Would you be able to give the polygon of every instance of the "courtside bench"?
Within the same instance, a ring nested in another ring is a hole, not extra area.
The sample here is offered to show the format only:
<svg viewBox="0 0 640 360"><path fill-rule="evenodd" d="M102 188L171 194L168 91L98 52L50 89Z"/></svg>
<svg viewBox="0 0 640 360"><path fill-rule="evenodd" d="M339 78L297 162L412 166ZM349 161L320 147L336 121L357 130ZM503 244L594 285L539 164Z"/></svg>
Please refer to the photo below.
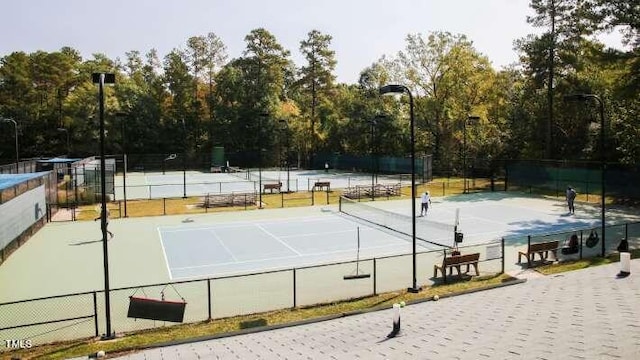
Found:
<svg viewBox="0 0 640 360"><path fill-rule="evenodd" d="M520 264L522 256L525 256L527 259L528 266L531 266L531 264L535 259L535 254L539 255L541 261L547 259L550 252L551 252L557 261L557 253L559 242L557 241L552 241L540 243L533 243L533 244L529 241L526 251L518 251L518 264Z"/></svg>
<svg viewBox="0 0 640 360"><path fill-rule="evenodd" d="M465 275L470 271L470 266L474 266L475 274L477 277L479 274L478 265L480 253L471 253L469 254L445 256L443 260L442 264L434 264L434 278L436 278L439 269L442 274L444 283L448 282L447 281L447 268L451 276L453 272L453 268L456 268L459 277L461 274L461 267L466 264L466 268Z"/></svg>
<svg viewBox="0 0 640 360"><path fill-rule="evenodd" d="M265 192L269 189L272 194L273 192L273 190L278 190L279 193L281 191L282 183L280 182L276 183L264 184L263 187L263 192Z"/></svg>
<svg viewBox="0 0 640 360"><path fill-rule="evenodd" d="M320 189L321 191L324 187L328 191L330 191L330 182L328 181L318 181L314 183L314 188L315 190Z"/></svg>

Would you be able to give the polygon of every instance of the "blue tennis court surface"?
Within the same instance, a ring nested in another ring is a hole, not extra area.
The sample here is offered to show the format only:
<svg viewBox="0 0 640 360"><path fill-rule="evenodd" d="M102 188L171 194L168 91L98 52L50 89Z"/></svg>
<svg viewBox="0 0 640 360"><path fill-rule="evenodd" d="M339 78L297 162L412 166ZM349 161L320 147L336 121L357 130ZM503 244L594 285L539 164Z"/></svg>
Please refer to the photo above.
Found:
<svg viewBox="0 0 640 360"><path fill-rule="evenodd" d="M324 216L204 225L197 226L161 227L159 231L169 272L172 279L177 279L207 276L217 276L226 274L296 267L354 259L357 247L357 227L360 231L360 257L380 256L411 252L411 243L400 236L366 224L352 221L343 216L334 214ZM420 244L421 249L435 249L427 244Z"/></svg>
<svg viewBox="0 0 640 360"><path fill-rule="evenodd" d="M334 211L306 217L279 218L206 224L194 223L158 228L167 268L172 279L184 279L283 269L343 261L355 260L357 245L357 229L360 228L361 258L411 253L411 203L409 199L391 201L376 201L349 205L355 215L361 219ZM453 232L438 225L454 226L457 211L460 215L458 230L464 233L463 246L472 246L505 239L506 246L522 246L527 244L527 235L547 234L599 226L598 207L583 204L574 216L568 214L564 202L535 198L510 197L506 194L472 194L434 200L426 217L416 218L417 227L416 232L418 251L438 250L443 248L420 239L449 247L453 245ZM628 220L628 216L611 209L608 214L610 223ZM373 218L373 222L386 224L387 228L363 220ZM380 207L385 212L377 213L373 207ZM388 228L400 230L403 235Z"/></svg>

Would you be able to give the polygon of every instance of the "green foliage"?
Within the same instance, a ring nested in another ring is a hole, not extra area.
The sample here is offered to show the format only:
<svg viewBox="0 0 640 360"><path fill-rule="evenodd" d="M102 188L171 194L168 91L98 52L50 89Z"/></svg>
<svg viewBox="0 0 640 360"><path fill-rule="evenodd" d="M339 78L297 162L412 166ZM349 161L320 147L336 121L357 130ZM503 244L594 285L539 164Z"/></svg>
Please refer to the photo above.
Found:
<svg viewBox="0 0 640 360"><path fill-rule="evenodd" d="M284 157L297 165L306 165L315 153L368 154L375 140L377 153L405 157L410 150L408 97L383 98L377 93L380 86L393 83L407 85L415 99L416 147L418 153L434 154L436 172L461 174L465 152L475 166L494 169L498 158L549 158L575 160L600 160L598 103L570 104L563 100L566 94L587 93L600 95L606 105L606 160L640 165L639 127L640 100L639 12L638 1L570 0L530 0L533 15L527 20L543 32L514 41L521 62L497 71L465 35L440 32L407 35L404 49L397 54L386 54L361 71L358 84L336 84L334 72L336 63L331 36L312 29L300 43L299 50L305 62L295 67L288 52L266 28L252 29L245 38L246 47L241 57L227 60L225 44L213 33L188 38L184 44L162 57L153 49L144 54L135 49L116 61L98 53L84 60L75 49L65 47L53 52L14 52L0 58L0 116L15 119L19 127L20 157L51 156L66 153L66 135L57 128L68 130L73 158L97 154L98 149L97 88L91 81L92 72L115 72L117 84L105 87L107 153L209 153L212 146L223 146L235 165L256 166L261 152L265 166L277 165ZM15 149L11 123L0 125L0 162L11 162ZM624 31L627 50L608 49L592 36L614 29ZM371 138L371 123L379 114L386 117L375 124L377 140ZM481 118L476 122L463 126L470 114Z"/></svg>

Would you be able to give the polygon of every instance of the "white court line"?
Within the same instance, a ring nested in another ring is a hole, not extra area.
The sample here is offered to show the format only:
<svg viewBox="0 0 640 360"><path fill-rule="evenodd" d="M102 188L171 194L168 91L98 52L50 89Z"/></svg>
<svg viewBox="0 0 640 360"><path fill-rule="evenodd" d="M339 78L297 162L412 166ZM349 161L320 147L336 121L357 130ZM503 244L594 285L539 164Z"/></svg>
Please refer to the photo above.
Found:
<svg viewBox="0 0 640 360"><path fill-rule="evenodd" d="M280 236L280 238L284 239L288 238L305 237L315 236L322 235L338 234L345 233L355 233L355 230L343 230L339 231L321 232L312 233L298 234L292 235ZM372 230L374 229L368 228L364 230Z"/></svg>
<svg viewBox="0 0 640 360"><path fill-rule="evenodd" d="M290 222L294 221L299 222L322 222L320 220L334 221L342 219L326 215L321 216L305 217L297 218L275 219L262 219L239 221L220 223L211 223L196 227L191 227L183 225L165 226L158 227L160 230L168 232L178 232L194 230L207 230L213 227L221 229L230 228L235 228L259 224L267 224L283 222Z"/></svg>
<svg viewBox="0 0 640 360"><path fill-rule="evenodd" d="M347 249L343 250L338 250L327 252L323 252L311 253L303 255L292 255L277 257L272 257L263 259L253 260L248 260L235 262L213 263L204 265L200 265L172 268L175 270L184 270L202 268L211 267L232 265L237 264L258 263L270 261L275 260L279 260L297 258L303 258L308 256L331 255L342 253L353 252L353 249ZM398 247L400 244L389 244L385 245L377 246L373 247L361 248L361 252L367 250L380 249L392 247ZM368 259L360 259L362 261ZM410 255L410 252L406 253Z"/></svg>
<svg viewBox="0 0 640 360"><path fill-rule="evenodd" d="M215 231L215 229L211 229L210 231L223 248L224 248L234 261L235 262L239 261L238 260L233 254L229 248L225 245L223 241L218 235Z"/></svg>
<svg viewBox="0 0 640 360"><path fill-rule="evenodd" d="M287 244L278 237L273 234L265 229L264 227L259 224L255 224L255 226L280 243L295 253L299 256L302 256L302 254L289 245Z"/></svg>
<svg viewBox="0 0 640 360"><path fill-rule="evenodd" d="M162 233L158 227L158 230L160 243L162 250L163 255L168 274L171 279L173 279L174 278L170 275L172 274L171 269L169 265L163 240L162 235Z"/></svg>

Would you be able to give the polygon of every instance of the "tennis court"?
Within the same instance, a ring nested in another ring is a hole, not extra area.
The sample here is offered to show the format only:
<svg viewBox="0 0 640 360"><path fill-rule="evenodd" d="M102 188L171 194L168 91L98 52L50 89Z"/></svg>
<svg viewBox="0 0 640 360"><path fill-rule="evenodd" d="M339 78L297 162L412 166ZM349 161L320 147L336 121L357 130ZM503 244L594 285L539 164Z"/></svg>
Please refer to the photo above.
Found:
<svg viewBox="0 0 640 360"><path fill-rule="evenodd" d="M374 226L356 222L346 216L334 213L322 216L217 224L163 227L158 229L170 276L174 280L188 278L274 270L350 260L356 257L358 238L360 238L360 257L376 257L406 253L411 250L411 243L399 235ZM421 242L421 250L432 250L440 247Z"/></svg>
<svg viewBox="0 0 640 360"><path fill-rule="evenodd" d="M360 185L371 185L372 175L366 173L314 170L292 170L288 172L280 170L263 170L252 169L233 173L206 173L190 171L182 172L150 173L128 173L126 180L126 193L127 199L140 199L167 198L189 196L199 196L211 193L217 194L257 192L261 183L264 184L281 182L283 191L311 191L316 182L329 182L333 189L345 188ZM380 184L389 184L408 183L411 179L406 175L378 175L375 181ZM116 175L115 180L115 200L124 200L124 180L122 175Z"/></svg>
<svg viewBox="0 0 640 360"><path fill-rule="evenodd" d="M418 228L417 232L420 237L420 223L425 221L451 225L455 224L456 212L459 212L459 219L458 230L464 233L463 245L473 245L504 237L508 243L521 242L523 237L530 235L555 233L573 229L594 227L599 225L599 207L590 205L582 205L580 211L575 215L568 215L565 202L532 197L515 197L506 193L479 193L439 198L435 198L426 217L417 219ZM411 206L407 200L376 202L367 203L367 207L374 207L382 209L391 214L398 214L410 220ZM636 218L610 209L608 216L608 223L628 221ZM382 216L380 221L392 221L392 227L399 226L393 224L392 215ZM416 198L417 213L419 213L420 200ZM432 239L437 242L441 242L442 235ZM450 236L450 241L444 244L451 246L453 242Z"/></svg>
<svg viewBox="0 0 640 360"><path fill-rule="evenodd" d="M291 208L208 214L112 219L109 228L116 235L109 243L109 258L113 288L166 282L170 280L262 271L356 259L357 230L360 226L361 258L411 252L411 237L339 212L336 205L319 207ZM503 193L481 193L435 198L427 218L416 218L418 237L448 246L453 245L453 234L430 225L421 231L423 222L434 220L446 226L453 226L456 209L460 209L459 230L464 233L463 247L479 244L506 237L506 269L517 269L517 250L527 245L527 235L543 234L572 229L599 226L599 206L579 205L575 215L567 215L565 202ZM1 302L93 290L103 285L101 230L98 222L80 222L49 223L39 231L0 267ZM410 227L411 199L366 202L367 209L375 207L384 210L382 218L393 218L392 214L405 215L403 220L389 227L406 233ZM609 225L640 220L638 214L609 206L606 219ZM421 240L417 240L419 252L435 246ZM421 269L427 271L429 267L422 264ZM13 281L18 277L26 281Z"/></svg>

